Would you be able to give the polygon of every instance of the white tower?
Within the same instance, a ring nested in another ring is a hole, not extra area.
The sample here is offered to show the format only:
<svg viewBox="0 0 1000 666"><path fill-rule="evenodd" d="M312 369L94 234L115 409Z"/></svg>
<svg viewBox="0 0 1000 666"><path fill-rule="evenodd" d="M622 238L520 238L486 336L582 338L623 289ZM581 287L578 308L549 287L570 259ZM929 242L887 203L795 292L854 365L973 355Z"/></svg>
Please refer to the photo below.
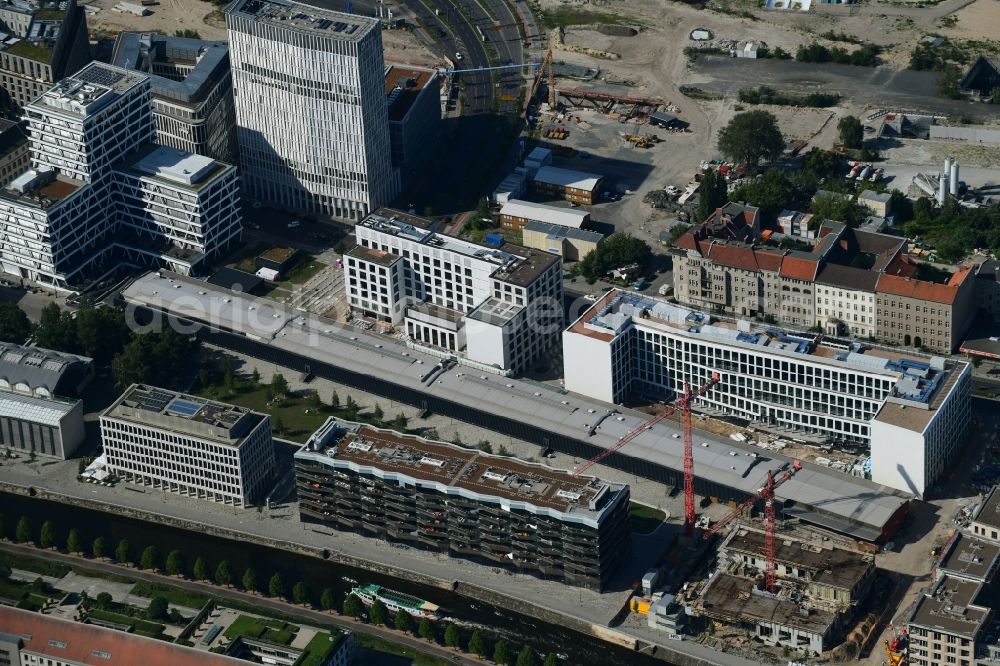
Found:
<svg viewBox="0 0 1000 666"><path fill-rule="evenodd" d="M950 194L954 196L958 196L959 178L959 166L957 160L953 160L951 165L949 177Z"/></svg>
<svg viewBox="0 0 1000 666"><path fill-rule="evenodd" d="M380 26L376 19L341 13L283 0L237 0L225 13L228 27L242 176L247 192L256 199L288 208L326 214L343 219L360 220L370 211L391 201L399 191L399 175L392 165L384 77L384 65Z"/></svg>

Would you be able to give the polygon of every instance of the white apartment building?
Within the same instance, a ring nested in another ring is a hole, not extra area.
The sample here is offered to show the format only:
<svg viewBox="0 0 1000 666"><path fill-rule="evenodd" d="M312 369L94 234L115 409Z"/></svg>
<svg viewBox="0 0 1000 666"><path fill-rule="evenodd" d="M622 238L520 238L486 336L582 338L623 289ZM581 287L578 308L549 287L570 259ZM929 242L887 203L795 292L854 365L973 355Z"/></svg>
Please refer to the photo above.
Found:
<svg viewBox="0 0 1000 666"><path fill-rule="evenodd" d="M169 149L158 150L152 140L154 132L148 76L96 62L60 82L26 108L32 168L14 179L0 194L0 217L7 233L0 240L0 263L3 271L57 290L68 290L102 265L124 257L167 266L179 272L190 273L201 261L240 237L236 171L232 166Z"/></svg>
<svg viewBox="0 0 1000 666"><path fill-rule="evenodd" d="M433 232L430 220L383 208L369 215L356 226L357 246L345 256L345 281L349 304L357 314L401 325L412 341L458 354L463 358L511 373L520 372L528 363L556 343L562 324L561 258L548 253L509 244L498 250Z"/></svg>
<svg viewBox="0 0 1000 666"><path fill-rule="evenodd" d="M818 273L815 284L815 322L829 335L856 338L876 338L877 324L875 305L875 289L879 276L877 272L835 264L825 264Z"/></svg>
<svg viewBox="0 0 1000 666"><path fill-rule="evenodd" d="M243 182L251 197L273 205L358 221L370 211L389 202L399 192L399 174L392 164L380 26L378 20L281 0L238 0L226 10Z"/></svg>
<svg viewBox="0 0 1000 666"><path fill-rule="evenodd" d="M871 453L872 480L922 497L955 458L970 417L969 389L971 370L967 363L829 340L813 334L790 333L773 327L758 327L747 321L728 321L637 294L614 290L598 301L563 333L565 388L610 403L621 403L630 392L679 393L687 383L697 388L718 372L721 381L697 403L705 411L731 415L767 426L799 432L802 438Z"/></svg>
<svg viewBox="0 0 1000 666"><path fill-rule="evenodd" d="M275 464L270 417L239 407L149 386L133 385L100 416L101 435L108 471L129 482L153 486L184 495L245 507L262 499L268 488Z"/></svg>

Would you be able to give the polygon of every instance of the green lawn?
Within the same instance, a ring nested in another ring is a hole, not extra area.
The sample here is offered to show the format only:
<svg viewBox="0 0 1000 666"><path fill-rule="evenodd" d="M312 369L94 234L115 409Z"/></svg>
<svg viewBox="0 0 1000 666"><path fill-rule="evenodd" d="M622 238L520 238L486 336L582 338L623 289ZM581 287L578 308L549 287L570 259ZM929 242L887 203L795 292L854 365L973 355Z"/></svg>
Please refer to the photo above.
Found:
<svg viewBox="0 0 1000 666"><path fill-rule="evenodd" d="M366 648L387 654L403 657L411 660L411 666L448 666L451 662L443 659L422 653L405 646L385 641L377 637L361 633L355 634L356 643L359 647Z"/></svg>
<svg viewBox="0 0 1000 666"><path fill-rule="evenodd" d="M629 508L631 519L631 530L636 533L643 534L647 534L655 530L663 523L666 518L666 514L661 510L648 506L630 502Z"/></svg>
<svg viewBox="0 0 1000 666"><path fill-rule="evenodd" d="M265 631L265 627L262 620L244 615L240 615L224 632L225 637L232 640L238 637L245 636L256 639L260 637Z"/></svg>
<svg viewBox="0 0 1000 666"><path fill-rule="evenodd" d="M169 603L193 609L201 609L210 598L206 595L170 586L165 584L140 581L132 589L132 593L147 598L151 598L159 596L165 598Z"/></svg>
<svg viewBox="0 0 1000 666"><path fill-rule="evenodd" d="M0 596L17 602L15 607L38 612L42 608L47 600L46 596L33 592L31 583L26 583L10 580L0 581Z"/></svg>
<svg viewBox="0 0 1000 666"><path fill-rule="evenodd" d="M231 640L241 636L245 636L256 639L262 639L285 645L290 644L295 634L299 631L299 627L285 622L281 620L257 618L241 614L224 632L224 636Z"/></svg>
<svg viewBox="0 0 1000 666"><path fill-rule="evenodd" d="M325 263L318 261L311 255L305 254L299 263L294 266L285 276L284 281L293 284L302 284L307 281L322 269L326 267Z"/></svg>
<svg viewBox="0 0 1000 666"><path fill-rule="evenodd" d="M93 609L88 612L88 617L124 625L128 625L132 627L136 633L151 637L160 637L165 629L164 625L120 614L98 609Z"/></svg>
<svg viewBox="0 0 1000 666"><path fill-rule="evenodd" d="M263 385L255 389L247 384L239 383L234 392L227 392L223 387L210 387L206 390L199 391L200 395L226 401L263 413L269 414L272 418L279 418L284 430L275 434L290 440L304 443L308 437L324 423L328 417L336 413L330 405L311 406L307 397L288 397L276 404L268 405L267 386Z"/></svg>
<svg viewBox="0 0 1000 666"><path fill-rule="evenodd" d="M562 26L596 24L618 24L623 22L622 18L614 14L596 12L582 9L566 8L561 8L553 10L545 10L543 20L546 27L551 29Z"/></svg>
<svg viewBox="0 0 1000 666"><path fill-rule="evenodd" d="M20 569L38 574L55 578L61 578L71 571L70 567L65 565L36 558L7 553L0 553L0 565L4 565L10 568Z"/></svg>
<svg viewBox="0 0 1000 666"><path fill-rule="evenodd" d="M339 642L342 634L331 634L322 632L316 634L305 647L304 655L297 666L320 666L328 655Z"/></svg>

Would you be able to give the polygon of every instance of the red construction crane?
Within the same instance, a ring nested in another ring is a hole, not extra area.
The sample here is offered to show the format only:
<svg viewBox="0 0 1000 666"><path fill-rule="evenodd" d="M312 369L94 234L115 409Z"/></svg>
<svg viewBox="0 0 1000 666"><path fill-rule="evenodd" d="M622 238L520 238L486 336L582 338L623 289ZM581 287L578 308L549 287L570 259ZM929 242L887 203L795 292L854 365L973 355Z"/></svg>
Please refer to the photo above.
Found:
<svg viewBox="0 0 1000 666"><path fill-rule="evenodd" d="M775 571L776 567L775 530L776 522L774 506L774 494L775 488L791 478L801 467L800 461L795 460L791 468L784 471L776 478L771 470L768 471L766 483L759 491L741 504L733 511L703 533L705 538L711 537L763 498L765 507L765 588L772 593L776 592Z"/></svg>
<svg viewBox="0 0 1000 666"><path fill-rule="evenodd" d="M679 409L683 409L684 419L684 469L685 533L690 537L693 533L695 519L693 481L693 458L691 412L691 405L694 400L707 393L720 380L719 373L713 373L712 378L696 390L692 391L691 386L685 383L684 394L675 399L672 404L653 417L624 435L611 447L605 449L580 465L571 473L578 476L608 456L619 450L639 435L673 414Z"/></svg>

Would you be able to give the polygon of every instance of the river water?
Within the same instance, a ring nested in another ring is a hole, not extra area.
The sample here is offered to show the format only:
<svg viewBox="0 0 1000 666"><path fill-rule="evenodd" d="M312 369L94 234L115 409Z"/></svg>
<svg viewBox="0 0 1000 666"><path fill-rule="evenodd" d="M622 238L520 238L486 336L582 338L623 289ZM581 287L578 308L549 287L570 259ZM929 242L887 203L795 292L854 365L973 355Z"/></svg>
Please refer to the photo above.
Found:
<svg viewBox="0 0 1000 666"><path fill-rule="evenodd" d="M566 654L568 659L561 663L600 666L662 666L665 662L605 643L595 638L482 602L467 599L451 592L306 556L96 511L18 495L0 493L0 510L10 531L22 515L28 516L36 527L46 520L52 520L64 536L70 527L79 528L86 544L100 536L107 537L113 550L120 539L129 539L135 554L152 544L164 554L173 549L181 549L190 565L198 556L206 558L212 571L223 558L231 561L238 581L246 567L256 568L259 579L267 580L275 572L280 573L289 587L297 581L306 581L315 592L331 586L341 599L354 584L347 580L377 584L423 598L439 605L445 610L449 620L468 629L478 628L493 639L502 638L519 646L529 644L543 655L552 652ZM574 595L574 587L565 587L565 595Z"/></svg>

